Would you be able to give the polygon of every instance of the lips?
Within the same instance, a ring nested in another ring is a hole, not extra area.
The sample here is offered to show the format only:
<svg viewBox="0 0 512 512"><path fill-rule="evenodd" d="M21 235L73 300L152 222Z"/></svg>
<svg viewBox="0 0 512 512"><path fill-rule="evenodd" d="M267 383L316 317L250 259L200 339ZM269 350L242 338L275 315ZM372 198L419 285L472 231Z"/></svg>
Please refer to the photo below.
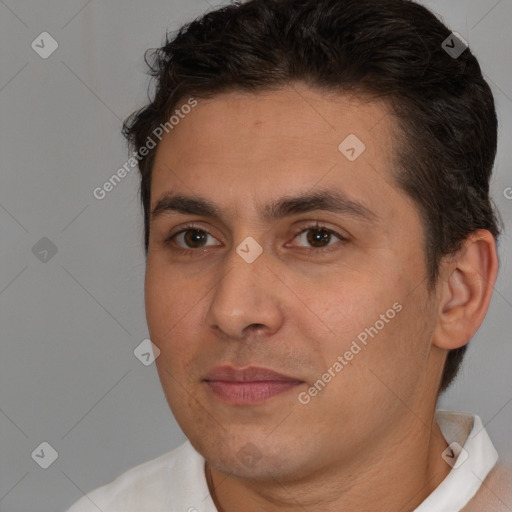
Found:
<svg viewBox="0 0 512 512"><path fill-rule="evenodd" d="M301 381L298 379L281 374L269 369L257 367L249 367L245 369L238 370L229 366L224 366L220 367L216 367L205 376L205 380L214 381L245 382L270 381Z"/></svg>
<svg viewBox="0 0 512 512"><path fill-rule="evenodd" d="M206 376L204 380L211 390L217 397L230 404L235 405L244 405L260 403L265 401L275 396L286 392L299 385L304 382L299 379L282 374L266 368L254 367L250 367L243 369L237 369L227 366L213 368Z"/></svg>

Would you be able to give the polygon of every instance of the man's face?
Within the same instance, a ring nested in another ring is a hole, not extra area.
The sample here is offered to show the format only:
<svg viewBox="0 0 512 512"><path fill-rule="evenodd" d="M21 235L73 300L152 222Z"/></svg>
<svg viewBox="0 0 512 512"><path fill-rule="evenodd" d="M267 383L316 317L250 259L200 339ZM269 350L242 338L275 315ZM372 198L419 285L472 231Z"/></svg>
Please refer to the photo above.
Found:
<svg viewBox="0 0 512 512"><path fill-rule="evenodd" d="M252 94L231 93L200 101L161 141L154 164L150 207L161 206L151 222L146 279L146 311L151 340L162 351L156 362L165 395L178 423L197 450L217 469L242 477L292 479L330 468L380 450L383 455L403 440L405 424L412 435L424 428L423 420L433 408L444 355L430 346L437 315L428 294L421 222L415 205L392 181L392 119L383 105L323 93L299 85L276 92ZM269 209L268 206L315 193L325 200L327 192L345 199L337 211L314 201L287 201L286 207ZM240 370L257 367L272 370L288 379L248 373L215 372L220 366ZM189 202L160 201L179 195L211 203L217 210L213 216Z"/></svg>

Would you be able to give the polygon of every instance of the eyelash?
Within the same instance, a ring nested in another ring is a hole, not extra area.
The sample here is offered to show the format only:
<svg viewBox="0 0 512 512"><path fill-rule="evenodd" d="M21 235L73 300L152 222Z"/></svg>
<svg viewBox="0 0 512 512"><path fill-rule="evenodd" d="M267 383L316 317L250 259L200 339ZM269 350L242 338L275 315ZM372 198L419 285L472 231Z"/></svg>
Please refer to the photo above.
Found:
<svg viewBox="0 0 512 512"><path fill-rule="evenodd" d="M212 236L210 233L201 227L193 224L188 224L178 232L174 233L164 240L164 246L171 247L174 252L187 255L192 256L202 248L193 248L185 249L178 246L172 246L175 237L190 230L198 230ZM348 239L335 231L328 228L324 225L318 222L301 228L293 235L294 239L305 232L312 230L321 230L335 236L340 239L340 242L347 242ZM322 248L316 248L312 247L303 249L317 253L326 253L334 250L331 244Z"/></svg>

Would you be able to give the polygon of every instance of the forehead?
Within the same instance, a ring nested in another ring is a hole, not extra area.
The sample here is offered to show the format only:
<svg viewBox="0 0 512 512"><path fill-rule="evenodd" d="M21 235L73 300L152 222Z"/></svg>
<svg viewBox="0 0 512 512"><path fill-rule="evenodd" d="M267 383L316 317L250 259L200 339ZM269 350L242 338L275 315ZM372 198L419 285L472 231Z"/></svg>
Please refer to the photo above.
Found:
<svg viewBox="0 0 512 512"><path fill-rule="evenodd" d="M153 168L152 191L152 205L156 202L160 192L172 190L189 193L193 191L202 196L215 196L219 203L233 201L238 197L239 208L249 207L248 196L263 202L268 198L305 192L318 185L340 189L352 197L363 197L373 190L377 202L385 188L394 187L392 177L395 121L386 104L359 97L324 92L301 85L295 85L276 91L257 93L230 92L219 95L207 100L197 99L197 104L163 138L158 147Z"/></svg>

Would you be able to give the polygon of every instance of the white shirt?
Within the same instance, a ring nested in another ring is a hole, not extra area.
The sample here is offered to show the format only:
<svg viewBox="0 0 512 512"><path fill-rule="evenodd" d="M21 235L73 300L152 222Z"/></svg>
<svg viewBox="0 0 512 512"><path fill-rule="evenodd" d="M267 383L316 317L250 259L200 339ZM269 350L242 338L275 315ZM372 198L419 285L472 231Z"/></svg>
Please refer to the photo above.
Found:
<svg viewBox="0 0 512 512"><path fill-rule="evenodd" d="M205 460L187 440L176 449L156 458L127 470L112 482L89 493L76 502L67 512L164 512L218 512L209 492L204 470ZM453 468L437 488L414 512L508 512L512 510L512 478L510 473L496 467L498 455L479 417L467 414L444 411L436 411L436 418L443 435L450 446L444 458Z"/></svg>

